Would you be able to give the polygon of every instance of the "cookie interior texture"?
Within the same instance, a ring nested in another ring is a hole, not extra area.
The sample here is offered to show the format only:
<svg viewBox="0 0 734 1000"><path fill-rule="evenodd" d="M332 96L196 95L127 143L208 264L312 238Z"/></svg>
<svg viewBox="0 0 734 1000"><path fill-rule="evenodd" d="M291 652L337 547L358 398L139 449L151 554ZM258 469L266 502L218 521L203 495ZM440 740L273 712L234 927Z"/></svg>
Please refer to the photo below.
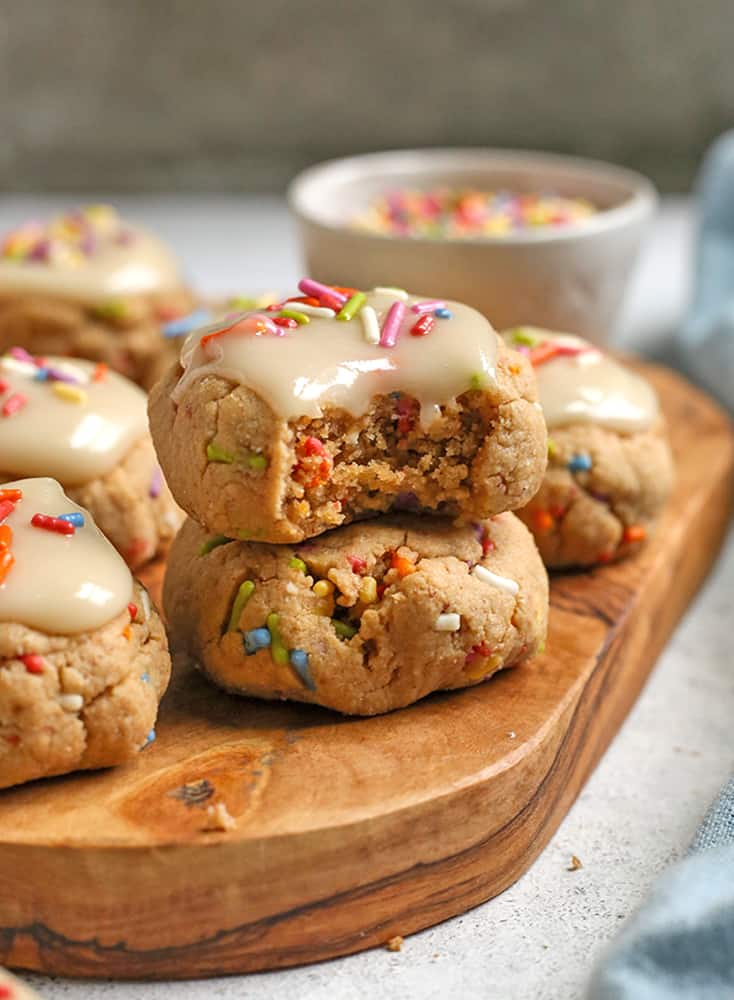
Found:
<svg viewBox="0 0 734 1000"><path fill-rule="evenodd" d="M545 640L548 603L547 575L528 530L508 512L479 525L459 527L441 519L398 514L342 528L295 547L233 541L210 535L194 522L188 520L172 546L163 598L174 650L189 656L216 682L227 689L266 698L285 698L316 703L350 714L371 715L407 705L433 691L475 685L503 667L515 665L535 653Z"/></svg>
<svg viewBox="0 0 734 1000"><path fill-rule="evenodd" d="M375 397L366 413L358 418L343 410L325 407L322 417L283 420L252 389L207 373L189 386L177 405L171 397L182 371L175 365L152 392L150 402L151 429L164 473L179 504L209 530L234 537L281 543L296 542L364 516L399 510L426 510L446 516L476 519L523 506L539 487L546 461L546 431L537 405L533 373L526 360L500 344L496 386L466 392L441 409L441 415L425 430L417 419L418 401L406 395Z"/></svg>

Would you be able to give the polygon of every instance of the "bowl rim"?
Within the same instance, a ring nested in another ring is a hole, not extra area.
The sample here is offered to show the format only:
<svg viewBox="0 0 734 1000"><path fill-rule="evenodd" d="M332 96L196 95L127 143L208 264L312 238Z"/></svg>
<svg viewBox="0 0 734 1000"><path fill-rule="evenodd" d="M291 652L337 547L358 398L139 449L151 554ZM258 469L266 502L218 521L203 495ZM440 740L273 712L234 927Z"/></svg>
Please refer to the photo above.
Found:
<svg viewBox="0 0 734 1000"><path fill-rule="evenodd" d="M548 151L489 147L425 147L386 150L328 159L312 165L299 172L287 186L286 197L290 211L300 220L325 231L407 246L437 245L442 246L506 246L529 245L586 238L644 220L654 213L660 197L652 181L637 171L610 162ZM311 193L314 187L322 188L335 180L352 179L367 172L364 167L398 166L405 160L405 172L420 174L416 167L416 158L424 158L426 172L435 169L483 168L500 165L505 161L514 161L525 168L565 167L589 178L619 183L628 188L628 194L621 203L611 208L603 209L575 224L554 229L540 229L499 235L433 237L404 235L360 230L347 221L339 222L324 219L313 207Z"/></svg>

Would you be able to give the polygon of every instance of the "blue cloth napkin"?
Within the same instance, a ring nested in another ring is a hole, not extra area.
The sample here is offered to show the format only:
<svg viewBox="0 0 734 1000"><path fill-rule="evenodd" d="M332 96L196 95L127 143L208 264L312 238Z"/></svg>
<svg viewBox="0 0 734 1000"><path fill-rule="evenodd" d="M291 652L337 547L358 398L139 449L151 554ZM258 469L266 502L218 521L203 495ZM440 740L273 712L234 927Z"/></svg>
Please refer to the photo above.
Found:
<svg viewBox="0 0 734 1000"><path fill-rule="evenodd" d="M678 345L681 367L729 409L734 410L734 130L722 135L707 153L697 181L700 224L696 261L695 292L690 311L679 336Z"/></svg>
<svg viewBox="0 0 734 1000"><path fill-rule="evenodd" d="M651 895L610 946L591 977L588 1000L734 1000L734 777L710 810L696 836L688 856L659 879ZM734 411L734 130L719 138L706 156L698 180L700 224L694 300L677 342L680 361L686 373Z"/></svg>

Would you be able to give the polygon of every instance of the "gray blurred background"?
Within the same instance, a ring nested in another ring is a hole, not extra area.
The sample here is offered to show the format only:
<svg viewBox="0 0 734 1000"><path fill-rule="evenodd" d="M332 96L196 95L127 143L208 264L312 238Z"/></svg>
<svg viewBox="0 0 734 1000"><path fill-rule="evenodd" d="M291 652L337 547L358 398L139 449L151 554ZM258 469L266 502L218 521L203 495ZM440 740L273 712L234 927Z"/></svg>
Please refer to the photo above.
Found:
<svg viewBox="0 0 734 1000"><path fill-rule="evenodd" d="M271 0L267 3L211 0L0 0L0 191L278 190L304 165L347 152L406 146L467 144L545 148L605 158L640 168L670 192L687 188L704 147L731 123L734 107L734 9L731 0L608 0L399 0L379 2Z"/></svg>

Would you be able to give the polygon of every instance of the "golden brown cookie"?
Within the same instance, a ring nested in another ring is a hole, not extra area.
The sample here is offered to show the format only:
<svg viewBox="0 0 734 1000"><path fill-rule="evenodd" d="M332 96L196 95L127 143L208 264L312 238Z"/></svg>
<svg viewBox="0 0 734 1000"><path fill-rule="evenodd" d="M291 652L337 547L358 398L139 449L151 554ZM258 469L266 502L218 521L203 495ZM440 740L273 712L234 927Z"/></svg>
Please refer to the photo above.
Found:
<svg viewBox="0 0 734 1000"><path fill-rule="evenodd" d="M198 307L193 295L181 279L177 262L168 248L144 229L124 222L110 206L88 205L44 223L28 222L9 233L0 241L0 353L17 344L36 355L50 354L80 357L103 363L148 389L176 358L177 347L163 335L168 325L177 322Z"/></svg>
<svg viewBox="0 0 734 1000"><path fill-rule="evenodd" d="M125 761L154 738L152 731L160 699L168 683L170 667L165 630L146 593L87 513L68 498L53 479L38 478L5 483L0 491L0 787L74 770L102 767Z"/></svg>
<svg viewBox="0 0 734 1000"><path fill-rule="evenodd" d="M227 689L268 699L283 698L320 704L348 714L371 715L407 705L436 690L459 688L479 683L503 667L516 665L534 654L545 640L548 603L547 577L530 534L514 515L507 513L473 526L458 527L443 519L398 514L340 528L295 547L232 541L209 535L193 521L187 520L172 547L164 589L164 602L173 650L189 656L216 682Z"/></svg>
<svg viewBox="0 0 734 1000"><path fill-rule="evenodd" d="M182 354L183 367L174 366L152 392L149 407L151 430L162 467L178 504L209 530L234 537L280 543L296 542L360 518L397 510L424 511L468 521L523 506L539 487L546 461L546 437L532 369L527 360L505 347L482 315L458 303L444 303L430 315L412 313L422 300L395 298L391 289L364 293L362 310L343 322L327 307L311 307L331 315L302 314L308 324L290 319L309 303L288 302L280 312L245 314L236 321L191 335ZM404 308L393 346L364 340L369 332L361 318L369 308L376 336L385 329L396 305ZM435 324L421 337L412 333L426 319ZM292 321L294 328L276 326Z"/></svg>
<svg viewBox="0 0 734 1000"><path fill-rule="evenodd" d="M514 349L524 353L536 370L541 405L548 425L549 464L540 490L517 515L531 528L544 561L551 568L583 567L618 559L638 549L651 534L673 486L673 461L655 391L645 379L580 337L527 327L507 331L502 335Z"/></svg>

